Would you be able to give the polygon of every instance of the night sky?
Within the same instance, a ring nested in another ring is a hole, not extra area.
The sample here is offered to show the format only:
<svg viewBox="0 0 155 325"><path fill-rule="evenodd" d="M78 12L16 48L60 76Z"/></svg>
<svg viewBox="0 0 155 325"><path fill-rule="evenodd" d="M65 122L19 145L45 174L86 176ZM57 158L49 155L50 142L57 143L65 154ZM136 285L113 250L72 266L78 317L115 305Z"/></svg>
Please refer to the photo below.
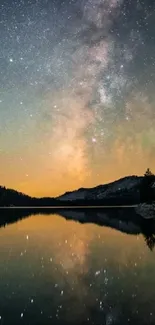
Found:
<svg viewBox="0 0 155 325"><path fill-rule="evenodd" d="M80 187L89 187L104 183L129 174L143 174L148 166L154 171L155 161L155 29L155 1L125 0L43 0L1 0L0 5L0 184L16 189L31 195L41 196L46 195L52 196Z"/></svg>

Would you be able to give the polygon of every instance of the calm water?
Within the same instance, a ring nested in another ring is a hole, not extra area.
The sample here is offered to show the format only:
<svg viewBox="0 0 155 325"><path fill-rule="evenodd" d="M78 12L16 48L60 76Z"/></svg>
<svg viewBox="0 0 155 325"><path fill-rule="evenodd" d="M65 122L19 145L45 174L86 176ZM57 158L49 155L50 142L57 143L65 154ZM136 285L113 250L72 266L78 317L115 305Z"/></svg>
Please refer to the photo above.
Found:
<svg viewBox="0 0 155 325"><path fill-rule="evenodd" d="M93 224L82 224L72 221L68 221L58 215L35 215L4 227L0 228L0 324L6 325L31 324L35 325L76 324L91 324L104 325L119 324L124 325L129 324L144 325L155 324L155 253L148 248L142 234L136 235L128 235L113 229Z"/></svg>

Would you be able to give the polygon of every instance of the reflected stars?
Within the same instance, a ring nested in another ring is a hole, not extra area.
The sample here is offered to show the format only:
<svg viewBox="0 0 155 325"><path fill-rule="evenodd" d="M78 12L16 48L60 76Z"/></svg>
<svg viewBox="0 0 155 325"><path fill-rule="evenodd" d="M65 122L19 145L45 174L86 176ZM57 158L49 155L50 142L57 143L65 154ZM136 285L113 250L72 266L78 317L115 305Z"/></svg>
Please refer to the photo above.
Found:
<svg viewBox="0 0 155 325"><path fill-rule="evenodd" d="M1 301L8 303L6 297L9 297L9 304L18 311L14 314L15 323L22 322L28 323L31 314L35 314L34 318L36 322L46 323L51 319L53 323L57 323L58 318L60 323L71 324L84 324L88 318L91 322L102 324L104 318L106 324L114 324L119 322L133 324L140 319L142 325L146 325L146 319L150 321L154 322L153 305L154 307L153 283L154 253L149 251L145 243L144 239L141 234L137 242L137 235L127 235L111 228L89 224L77 223L72 220L68 221L60 216L54 214L52 215L34 215L29 218L25 218L17 223L4 228L0 237L0 245L2 248L6 240L6 236L9 235L9 247L5 246L5 254L1 254L2 274L3 281L0 281L0 285L2 289ZM28 235L30 239L26 255L23 254L21 263L20 252L24 252L25 239ZM1 310L2 319L6 324L10 324L9 314ZM150 304L145 304L145 310L143 307L144 298L142 293L145 289L145 297L151 297ZM19 268L14 268L15 261L20 266ZM12 282L12 274L16 278L16 282ZM10 251L10 246L12 246L11 254L7 255ZM84 257L79 263L82 253ZM136 268L137 275L133 274ZM73 258L75 259L73 264L71 264ZM139 256L144 256L140 260ZM6 296L2 294L6 291Z"/></svg>
<svg viewBox="0 0 155 325"><path fill-rule="evenodd" d="M97 141L97 140L94 136L92 139L92 143L96 143Z"/></svg>

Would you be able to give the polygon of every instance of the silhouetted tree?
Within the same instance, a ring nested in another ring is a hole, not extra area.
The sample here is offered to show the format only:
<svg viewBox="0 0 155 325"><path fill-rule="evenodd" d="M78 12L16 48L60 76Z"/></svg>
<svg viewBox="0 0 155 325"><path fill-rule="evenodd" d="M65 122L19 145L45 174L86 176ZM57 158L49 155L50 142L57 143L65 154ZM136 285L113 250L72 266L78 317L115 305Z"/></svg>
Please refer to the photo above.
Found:
<svg viewBox="0 0 155 325"><path fill-rule="evenodd" d="M155 200L155 195L154 190L152 186L155 181L155 176L148 167L144 175L144 177L142 182L140 191L141 193L141 201L144 202L153 202L151 201Z"/></svg>
<svg viewBox="0 0 155 325"><path fill-rule="evenodd" d="M146 177L150 177L155 176L151 171L150 168L147 168L147 169L144 175Z"/></svg>

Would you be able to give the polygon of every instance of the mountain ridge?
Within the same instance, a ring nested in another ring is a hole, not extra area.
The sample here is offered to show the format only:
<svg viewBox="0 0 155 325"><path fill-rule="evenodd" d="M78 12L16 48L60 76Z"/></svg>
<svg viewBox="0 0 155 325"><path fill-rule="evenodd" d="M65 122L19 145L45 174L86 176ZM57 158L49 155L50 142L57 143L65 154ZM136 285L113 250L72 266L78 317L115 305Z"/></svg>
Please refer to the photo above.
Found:
<svg viewBox="0 0 155 325"><path fill-rule="evenodd" d="M109 183L101 184L91 188L80 188L76 190L67 192L57 197L46 197L38 198L30 196L12 189L7 189L4 187L0 186L0 207L19 206L48 206L77 205L85 205L85 206L93 204L94 205L111 205L138 204L144 202L151 201L155 199L155 177L153 174L148 176L138 176L134 175L121 178Z"/></svg>
<svg viewBox="0 0 155 325"><path fill-rule="evenodd" d="M110 187L114 186L121 183L121 182L125 181L125 182L129 180L130 182L131 183L133 179L136 180L142 180L143 178L143 176L139 176L133 175L131 176L127 176L111 182L109 183L97 185L97 186L89 188L80 188L76 190L72 191L68 191L61 195L56 198L58 199L62 199L66 196L71 195L74 193L80 193L84 192L88 193L94 192L100 190L106 190Z"/></svg>

